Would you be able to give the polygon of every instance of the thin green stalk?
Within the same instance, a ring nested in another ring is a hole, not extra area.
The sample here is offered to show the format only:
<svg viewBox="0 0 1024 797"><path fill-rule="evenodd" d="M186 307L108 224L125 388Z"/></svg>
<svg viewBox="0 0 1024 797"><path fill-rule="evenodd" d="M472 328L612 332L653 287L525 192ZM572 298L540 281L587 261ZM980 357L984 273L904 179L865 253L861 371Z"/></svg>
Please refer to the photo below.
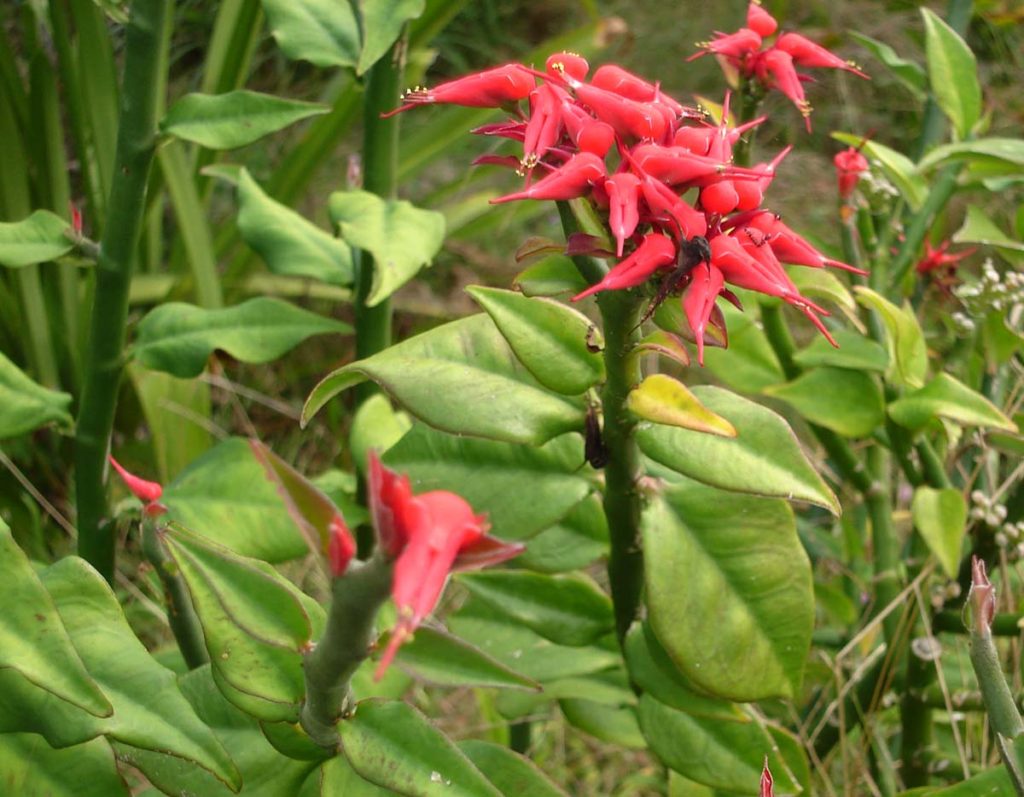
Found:
<svg viewBox="0 0 1024 797"><path fill-rule="evenodd" d="M76 476L79 554L88 561L109 581L113 580L115 555L114 536L109 522L105 485L106 457L124 364L125 332L129 292L136 249L139 242L147 182L153 158L156 137L160 52L160 46L171 19L172 0L135 0L127 30L124 78L117 142L115 174L108 206L112 223L105 225L97 266L84 389L77 422L76 447Z"/></svg>
<svg viewBox="0 0 1024 797"><path fill-rule="evenodd" d="M897 600L900 590L899 564L900 560L898 542L892 520L890 468L890 455L881 447L876 445L869 448L867 454L867 466L872 485L865 495L872 528L873 557L876 586L876 611L880 611ZM885 637L891 647L899 640L900 612L891 612L883 622Z"/></svg>
<svg viewBox="0 0 1024 797"><path fill-rule="evenodd" d="M951 487L952 484L941 459L938 455L930 441L925 437L916 443L916 449L920 460L924 477L929 485L938 489Z"/></svg>
<svg viewBox="0 0 1024 797"><path fill-rule="evenodd" d="M144 515L141 524L143 553L156 572L164 588L169 625L188 668L195 669L209 662L202 629L194 610L188 590L177 569L163 547L153 518Z"/></svg>
<svg viewBox="0 0 1024 797"><path fill-rule="evenodd" d="M376 555L365 563L353 562L345 575L333 581L332 599L323 636L304 657L306 697L300 716L300 724L313 741L326 749L337 749L339 739L336 726L339 720L350 713L355 706L351 690L351 678L368 655L374 637L377 612L390 593L393 570L392 560Z"/></svg>
<svg viewBox="0 0 1024 797"><path fill-rule="evenodd" d="M972 623L970 639L970 659L978 681L982 697L991 727L996 736L1004 762L1018 795L1024 794L1024 783L1022 779L1022 766L1011 740L1024 733L1024 723L1001 667L998 652L992 634L983 618L975 616Z"/></svg>
<svg viewBox="0 0 1024 797"><path fill-rule="evenodd" d="M936 679L936 662L924 659L911 650L908 658L906 680L900 705L901 727L901 777L906 788L928 785L929 781L930 766L935 750L933 718L931 708L926 698L927 690Z"/></svg>

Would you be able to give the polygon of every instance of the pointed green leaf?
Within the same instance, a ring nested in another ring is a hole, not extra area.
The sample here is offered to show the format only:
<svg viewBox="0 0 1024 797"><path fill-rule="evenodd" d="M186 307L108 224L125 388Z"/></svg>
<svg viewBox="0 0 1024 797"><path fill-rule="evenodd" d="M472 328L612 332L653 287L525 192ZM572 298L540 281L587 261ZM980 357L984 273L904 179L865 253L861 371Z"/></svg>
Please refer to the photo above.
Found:
<svg viewBox="0 0 1024 797"><path fill-rule="evenodd" d="M837 432L847 437L864 437L871 433L885 421L885 405L880 386L867 373L841 368L820 367L810 370L788 383L767 388L764 392L789 404L809 421Z"/></svg>
<svg viewBox="0 0 1024 797"><path fill-rule="evenodd" d="M309 553L309 545L289 515L286 505L254 456L246 439L231 438L220 443L190 465L170 484L165 487L161 502L169 508L168 518L242 555L277 563Z"/></svg>
<svg viewBox="0 0 1024 797"><path fill-rule="evenodd" d="M571 725L600 740L629 749L639 749L644 750L649 748L638 723L636 711L633 706L619 707L610 706L584 699L566 699L560 701L559 705L565 718Z"/></svg>
<svg viewBox="0 0 1024 797"><path fill-rule="evenodd" d="M353 768L365 779L401 794L425 797L500 797L500 793L466 757L418 711L405 703L368 700L359 703L353 716L339 724L343 752Z"/></svg>
<svg viewBox="0 0 1024 797"><path fill-rule="evenodd" d="M97 720L96 730L113 740L144 749L158 751L192 761L236 789L240 786L239 774L233 762L205 723L200 720L179 690L173 673L156 662L131 630L110 587L83 559L68 557L42 571L41 578L54 600L66 628L85 666L111 701L114 711L109 718ZM53 723L40 732L58 744L65 735L77 733L56 715L45 710L39 720Z"/></svg>
<svg viewBox="0 0 1024 797"><path fill-rule="evenodd" d="M303 119L329 112L329 107L313 103L304 102L246 90L238 90L216 95L193 93L183 96L174 103L160 122L160 128L163 133L216 150L231 149L247 145Z"/></svg>
<svg viewBox="0 0 1024 797"><path fill-rule="evenodd" d="M765 728L757 722L732 722L696 716L664 706L647 693L641 696L638 714L641 727L652 749L668 766L696 782L722 789L738 795L758 795L762 765L767 755L778 793L793 794L801 792L803 788L794 782L782 760L775 742Z"/></svg>
<svg viewBox="0 0 1024 797"><path fill-rule="evenodd" d="M265 363L277 358L313 335L351 332L347 324L301 309L281 300L267 297L257 297L232 307L220 309L206 309L182 303L169 303L158 306L141 321L133 350L137 360L145 367L166 372L181 378L198 376L203 370L210 355L218 349L245 363Z"/></svg>
<svg viewBox="0 0 1024 797"><path fill-rule="evenodd" d="M702 405L695 395L681 382L665 374L654 374L645 378L642 383L631 391L627 397L627 408L639 418L657 423L725 437L736 437L736 430L729 422Z"/></svg>
<svg viewBox="0 0 1024 797"><path fill-rule="evenodd" d="M923 332L911 307L907 304L900 308L876 292L864 286L856 286L854 289L861 304L874 310L878 313L887 331L887 342L890 361L889 377L908 387L917 388L923 385L928 366L926 345Z"/></svg>
<svg viewBox="0 0 1024 797"><path fill-rule="evenodd" d="M426 0L358 0L363 36L363 40L356 71L359 76L366 73L387 51L398 38L405 24L410 20L418 18L423 12Z"/></svg>
<svg viewBox="0 0 1024 797"><path fill-rule="evenodd" d="M690 682L713 695L745 701L798 694L815 614L810 566L797 534L791 510L784 502L726 494L688 480L668 487L648 504L642 515L648 606L651 626L668 654Z"/></svg>
<svg viewBox="0 0 1024 797"><path fill-rule="evenodd" d="M595 325L586 316L558 302L542 298L529 298L517 292L471 285L466 290L489 315L520 361L545 387L565 395L579 395L604 378L604 362L600 354L604 342Z"/></svg>
<svg viewBox="0 0 1024 797"><path fill-rule="evenodd" d="M959 568L961 550L966 528L968 510L963 495L955 488L936 489L926 486L921 486L915 489L911 510L914 524L931 551L937 558L949 578L955 578Z"/></svg>
<svg viewBox="0 0 1024 797"><path fill-rule="evenodd" d="M963 425L996 428L1011 432L1017 432L1017 426L985 397L945 373L941 373L925 386L890 404L888 410L891 417L899 424L915 431L922 428L936 416L950 420Z"/></svg>
<svg viewBox="0 0 1024 797"><path fill-rule="evenodd" d="M0 518L0 604L6 608L0 615L0 669L12 668L36 685L98 717L109 716L112 710L111 704L86 670L63 624L51 597L44 587L28 559L16 543L7 525Z"/></svg>
<svg viewBox="0 0 1024 797"><path fill-rule="evenodd" d="M567 797L567 793L550 780L532 761L504 746L480 740L470 739L459 742L458 747L486 777L507 797Z"/></svg>
<svg viewBox="0 0 1024 797"><path fill-rule="evenodd" d="M969 205L962 225L953 236L952 240L956 243L978 243L1017 253L1024 252L1024 243L1007 235L977 206Z"/></svg>
<svg viewBox="0 0 1024 797"><path fill-rule="evenodd" d="M886 67L901 84L910 91L917 100L923 102L926 97L928 79L925 71L918 63L902 58L890 45L854 31L850 31L851 37L865 48Z"/></svg>
<svg viewBox="0 0 1024 797"><path fill-rule="evenodd" d="M950 161L961 160L1000 161L1004 170L1011 171L1013 166L1024 167L1024 139L990 137L952 143L938 146L929 152L919 163L919 170L925 171Z"/></svg>
<svg viewBox="0 0 1024 797"><path fill-rule="evenodd" d="M850 146L861 147L863 152L870 162L879 166L888 180L894 184L912 210L917 210L923 205L928 193L928 184L915 165L909 158L900 152L875 141L864 141L864 136L845 133L833 133L833 138Z"/></svg>
<svg viewBox="0 0 1024 797"><path fill-rule="evenodd" d="M816 336L807 347L796 353L794 360L797 364L805 368L820 366L827 366L857 370L884 372L888 368L889 358L885 348L873 340L857 333L846 330L839 329L831 332L839 345L836 349L823 336Z"/></svg>
<svg viewBox="0 0 1024 797"><path fill-rule="evenodd" d="M324 231L293 210L269 197L243 167L237 177L239 210L237 221L242 238L266 263L270 270L276 274L315 278L331 285L346 286L353 283L352 251L346 243Z"/></svg>
<svg viewBox="0 0 1024 797"><path fill-rule="evenodd" d="M64 749L52 749L40 735L25 733L0 734L0 772L5 793L23 797L127 797L131 794L119 774L113 751L106 740L98 739Z"/></svg>
<svg viewBox="0 0 1024 797"><path fill-rule="evenodd" d="M608 553L609 539L608 527L600 500L597 495L590 495L578 504L560 521L531 539L527 548L516 560L516 564L533 571L551 573L583 569Z"/></svg>
<svg viewBox="0 0 1024 797"><path fill-rule="evenodd" d="M614 629L611 600L594 582L580 574L551 576L520 570L492 570L483 572L460 574L457 578L474 596L488 604L494 611L524 625L547 639L562 645L579 646L590 644Z"/></svg>
<svg viewBox="0 0 1024 797"><path fill-rule="evenodd" d="M515 443L541 444L562 433L583 428L583 404L546 392L520 363L486 313L453 321L393 346L378 354L342 367L325 377L312 391L303 410L304 424L335 394L371 377L408 411L436 429Z"/></svg>
<svg viewBox="0 0 1024 797"><path fill-rule="evenodd" d="M317 780L315 792L305 788L297 797L393 797L396 793L392 790L383 788L366 780L359 775L343 755L337 755L325 762L318 773L313 774Z"/></svg>
<svg viewBox="0 0 1024 797"><path fill-rule="evenodd" d="M366 299L367 306L376 306L418 273L422 267L429 265L440 249L445 233L444 216L438 212L420 209L403 200L388 200L366 191L348 191L333 193L329 199L329 212L332 219L339 227L343 239L353 247L370 252L374 259L373 280L370 292Z"/></svg>
<svg viewBox="0 0 1024 797"><path fill-rule="evenodd" d="M69 411L72 400L71 395L43 387L32 380L0 351L0 440L27 433L49 423L55 423L66 430L74 424Z"/></svg>
<svg viewBox="0 0 1024 797"><path fill-rule="evenodd" d="M329 0L262 0L263 9L267 15L269 28L279 47L286 56L294 60L305 60L322 67L354 67L359 56L360 38L359 29L352 3Z"/></svg>
<svg viewBox="0 0 1024 797"><path fill-rule="evenodd" d="M0 222L0 265L17 268L53 260L65 254L73 248L73 244L67 235L69 223L52 212L45 210L36 210L29 216L17 222Z"/></svg>
<svg viewBox="0 0 1024 797"><path fill-rule="evenodd" d="M692 391L703 404L729 421L737 431L737 438L725 438L647 422L638 425L637 439L642 451L657 462L690 478L727 490L807 501L826 508L839 515L838 500L807 459L788 424L776 413L751 401L723 389L710 386L697 386Z"/></svg>
<svg viewBox="0 0 1024 797"><path fill-rule="evenodd" d="M520 689L540 691L540 685L531 679L516 672L469 643L442 631L422 626L416 631L412 640L400 648L396 658L396 663L429 683L444 686L466 686ZM383 650L387 640L382 638L376 646Z"/></svg>
<svg viewBox="0 0 1024 797"><path fill-rule="evenodd" d="M967 137L981 115L981 90L978 80L976 59L970 48L954 30L930 9L922 7L921 11L925 25L925 45L930 86L937 103L953 124L960 138Z"/></svg>
<svg viewBox="0 0 1024 797"><path fill-rule="evenodd" d="M515 277L513 285L519 288L525 296L554 296L564 294L575 294L584 290L588 285L570 258L563 255L551 255L531 265Z"/></svg>

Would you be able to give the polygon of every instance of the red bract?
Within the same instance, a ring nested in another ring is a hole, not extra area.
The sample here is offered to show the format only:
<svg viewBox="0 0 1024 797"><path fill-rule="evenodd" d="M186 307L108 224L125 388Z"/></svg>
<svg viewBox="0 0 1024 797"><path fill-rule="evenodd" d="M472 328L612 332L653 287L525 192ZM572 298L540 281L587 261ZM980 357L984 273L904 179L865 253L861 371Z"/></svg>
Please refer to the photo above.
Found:
<svg viewBox="0 0 1024 797"><path fill-rule="evenodd" d="M642 242L635 251L606 274L601 281L571 299L575 302L602 290L614 290L637 286L643 283L658 270L674 263L676 258L676 248L674 243L667 237L658 233L650 233L644 237Z"/></svg>
<svg viewBox="0 0 1024 797"><path fill-rule="evenodd" d="M118 463L112 455L108 455L108 459L127 487L138 499L144 503L144 512L153 518L166 512L166 507L158 503L162 495L162 487L159 483L143 479L131 473Z"/></svg>
<svg viewBox="0 0 1024 797"><path fill-rule="evenodd" d="M952 244L950 240L945 240L936 249L926 240L924 244L924 256L917 263L915 268L918 273L923 274L938 270L945 269L952 275L961 260L977 251L977 247L972 247L955 254L947 254L947 251Z"/></svg>
<svg viewBox="0 0 1024 797"><path fill-rule="evenodd" d="M508 64L441 84L431 89L419 87L406 91L402 97L404 105L381 116L387 118L416 106L426 104L452 104L469 107L488 107L497 108L526 98L534 88L535 80L530 71L518 64Z"/></svg>
<svg viewBox="0 0 1024 797"><path fill-rule="evenodd" d="M605 177L606 173L604 162L600 157L588 152L582 152L573 156L568 162L525 190L491 200L491 204L496 204L524 199L565 200L581 197L587 193L592 183Z"/></svg>
<svg viewBox="0 0 1024 797"><path fill-rule="evenodd" d="M868 170L869 166L867 159L857 148L851 147L836 154L834 158L834 163L837 173L839 196L844 199L848 198L853 192L862 174Z"/></svg>
<svg viewBox="0 0 1024 797"><path fill-rule="evenodd" d="M351 560L355 554L356 543L342 517L336 514L331 519L328 530L328 557L331 574L336 578L342 576L346 571Z"/></svg>
<svg viewBox="0 0 1024 797"><path fill-rule="evenodd" d="M719 268L711 264L699 264L693 271L691 283L683 301L684 310L694 336L698 353L698 362L703 366L704 342L704 333L716 305L716 300L724 286L724 276Z"/></svg>
<svg viewBox="0 0 1024 797"><path fill-rule="evenodd" d="M489 525L485 517L476 514L464 499L452 492L434 491L413 496L407 477L400 476L382 465L374 451L369 456L369 501L381 548L389 555L396 556L392 586L392 597L398 611L398 618L374 676L379 679L390 664L402 643L409 639L423 620L436 606L450 573L454 570L485 566L503 561L522 552L523 545L506 543L486 535Z"/></svg>
<svg viewBox="0 0 1024 797"><path fill-rule="evenodd" d="M768 765L767 756L764 761L760 784L760 797L774 797L773 782L773 778Z"/></svg>
<svg viewBox="0 0 1024 797"><path fill-rule="evenodd" d="M616 255L621 258L625 239L633 234L639 221L638 201L639 197L639 178L628 172L622 172L608 178L603 185L609 197L609 226L617 242Z"/></svg>

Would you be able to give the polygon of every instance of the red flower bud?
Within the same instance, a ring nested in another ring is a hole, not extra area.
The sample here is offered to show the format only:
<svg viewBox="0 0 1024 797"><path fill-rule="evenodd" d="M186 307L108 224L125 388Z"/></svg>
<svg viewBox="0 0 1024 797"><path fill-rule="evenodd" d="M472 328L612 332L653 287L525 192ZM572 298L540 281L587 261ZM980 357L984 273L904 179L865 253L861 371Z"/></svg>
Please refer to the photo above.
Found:
<svg viewBox="0 0 1024 797"><path fill-rule="evenodd" d="M676 258L676 247L672 240L658 233L648 233L637 249L608 272L601 281L572 298L573 303L602 290L615 290L632 287L642 284L657 270L673 264Z"/></svg>
<svg viewBox="0 0 1024 797"><path fill-rule="evenodd" d="M697 43L704 50L689 57L690 61L707 53L711 53L726 57L738 64L745 56L754 54L760 49L762 42L762 37L755 31L749 28L741 28L732 34L716 33L716 38L709 42Z"/></svg>
<svg viewBox="0 0 1024 797"><path fill-rule="evenodd" d="M560 80L567 77L580 81L584 80L589 70L589 64L586 59L578 54L563 51L549 56L546 61L545 69L548 74Z"/></svg>
<svg viewBox="0 0 1024 797"><path fill-rule="evenodd" d="M355 553L356 547L355 542L343 518L337 514L330 521L328 531L328 557L331 574L336 578L344 574Z"/></svg>
<svg viewBox="0 0 1024 797"><path fill-rule="evenodd" d="M853 73L865 79L869 79L867 75L848 62L835 55L823 47L796 33L783 33L776 41L774 47L789 54L797 65L805 67L832 68L839 69Z"/></svg>
<svg viewBox="0 0 1024 797"><path fill-rule="evenodd" d="M773 782L773 778L768 765L768 759L766 755L764 762L760 783L760 797L774 797Z"/></svg>
<svg viewBox="0 0 1024 797"><path fill-rule="evenodd" d="M526 98L535 87L535 80L531 72L519 64L508 64L443 83L431 89L419 88L409 90L401 96L405 104L395 110L382 114L382 118L388 118L415 106L425 104L452 104L469 107L480 107L497 108Z"/></svg>
<svg viewBox="0 0 1024 797"><path fill-rule="evenodd" d="M834 164L837 171L838 187L840 197L844 199L849 197L853 192L862 173L868 170L869 166L868 161L858 149L851 147L836 154L834 158Z"/></svg>
<svg viewBox="0 0 1024 797"><path fill-rule="evenodd" d="M702 188L700 194L700 204L705 211L722 215L728 214L735 210L739 202L739 195L732 181L724 180Z"/></svg>
<svg viewBox="0 0 1024 797"><path fill-rule="evenodd" d="M762 8L760 4L757 0L753 0L748 4L747 19L747 27L754 31L762 37L766 37L775 33L778 27L778 23L772 15Z"/></svg>
<svg viewBox="0 0 1024 797"><path fill-rule="evenodd" d="M597 69L591 81L591 85L608 90L625 97L642 102L651 102L661 104L670 108L676 118L686 113L686 108L671 97L661 92L660 87L614 64L603 65Z"/></svg>
<svg viewBox="0 0 1024 797"><path fill-rule="evenodd" d="M683 307L694 337L697 348L699 365L703 365L703 356L705 343L704 334L715 305L717 297L724 287L724 275L715 265L700 263L692 273L692 278L683 301Z"/></svg>
<svg viewBox="0 0 1024 797"><path fill-rule="evenodd" d="M570 80L569 83L579 101L588 107L598 119L608 123L622 139L645 139L658 141L662 140L668 128L662 109L651 103L633 100L608 90L593 85Z"/></svg>
<svg viewBox="0 0 1024 797"><path fill-rule="evenodd" d="M785 51L774 48L764 53L758 62L758 71L761 78L767 80L793 102L804 117L807 130L810 131L810 119L811 107L805 97L799 76L795 69L792 56Z"/></svg>
<svg viewBox="0 0 1024 797"><path fill-rule="evenodd" d="M121 466L111 454L108 459L128 488L139 500L147 504L158 501L162 494L162 487L159 483L146 480L134 475Z"/></svg>
<svg viewBox="0 0 1024 797"><path fill-rule="evenodd" d="M984 561L976 556L972 556L972 581L968 597L972 607L972 630L974 634L988 637L995 614L996 605L994 588L987 575Z"/></svg>
<svg viewBox="0 0 1024 797"><path fill-rule="evenodd" d="M625 239L633 234L639 221L638 199L640 179L630 172L620 172L608 178L604 183L604 187L609 197L609 226L617 242L616 255L621 258Z"/></svg>
<svg viewBox="0 0 1024 797"><path fill-rule="evenodd" d="M569 161L525 190L491 200L491 204L495 204L524 199L561 200L573 199L585 195L592 184L606 176L605 162L599 157L589 152L580 152L572 157Z"/></svg>

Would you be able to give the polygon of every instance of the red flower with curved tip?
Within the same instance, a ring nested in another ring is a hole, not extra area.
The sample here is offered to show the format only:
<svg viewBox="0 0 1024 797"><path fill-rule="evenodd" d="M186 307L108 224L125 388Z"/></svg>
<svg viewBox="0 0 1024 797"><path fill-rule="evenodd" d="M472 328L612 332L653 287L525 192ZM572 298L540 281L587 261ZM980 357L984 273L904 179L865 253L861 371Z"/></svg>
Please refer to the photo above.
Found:
<svg viewBox="0 0 1024 797"><path fill-rule="evenodd" d="M420 87L408 90L402 95L403 105L380 116L388 118L418 105L431 104L451 104L468 107L497 108L527 98L536 85L533 74L520 64L507 64L440 84L432 89Z"/></svg>
<svg viewBox="0 0 1024 797"><path fill-rule="evenodd" d="M382 465L375 451L369 457L369 502L381 549L391 556L396 556L392 586L392 596L398 611L398 619L375 673L376 680L382 677L403 642L409 639L425 617L431 613L439 600L450 573L455 570L477 568L503 561L524 551L522 544L506 543L486 535L489 525L484 515L477 515L463 498L452 492L437 490L413 496L408 477L399 475Z"/></svg>
<svg viewBox="0 0 1024 797"><path fill-rule="evenodd" d="M589 152L581 152L576 154L568 161L525 190L490 200L491 205L526 199L561 200L573 199L584 195L589 191L592 184L606 176L606 169L603 159Z"/></svg>
<svg viewBox="0 0 1024 797"><path fill-rule="evenodd" d="M683 308L693 333L698 353L698 363L703 366L704 343L704 333L716 306L716 300L724 287L724 277L720 269L709 263L700 263L692 273L692 278L683 301Z"/></svg>
<svg viewBox="0 0 1024 797"><path fill-rule="evenodd" d="M127 487L144 505L144 512L149 516L154 517L164 514L168 509L158 502L162 495L162 487L159 483L143 479L127 471L112 455L108 455L108 459Z"/></svg>
<svg viewBox="0 0 1024 797"><path fill-rule="evenodd" d="M674 263L676 258L676 246L671 239L659 233L648 233L635 251L609 271L601 281L573 297L571 301L575 302L603 290L616 290L636 286L645 282L657 271Z"/></svg>
<svg viewBox="0 0 1024 797"><path fill-rule="evenodd" d="M629 172L621 172L608 178L603 185L609 197L609 226L617 242L616 255L621 258L625 240L633 234L639 221L639 177Z"/></svg>

